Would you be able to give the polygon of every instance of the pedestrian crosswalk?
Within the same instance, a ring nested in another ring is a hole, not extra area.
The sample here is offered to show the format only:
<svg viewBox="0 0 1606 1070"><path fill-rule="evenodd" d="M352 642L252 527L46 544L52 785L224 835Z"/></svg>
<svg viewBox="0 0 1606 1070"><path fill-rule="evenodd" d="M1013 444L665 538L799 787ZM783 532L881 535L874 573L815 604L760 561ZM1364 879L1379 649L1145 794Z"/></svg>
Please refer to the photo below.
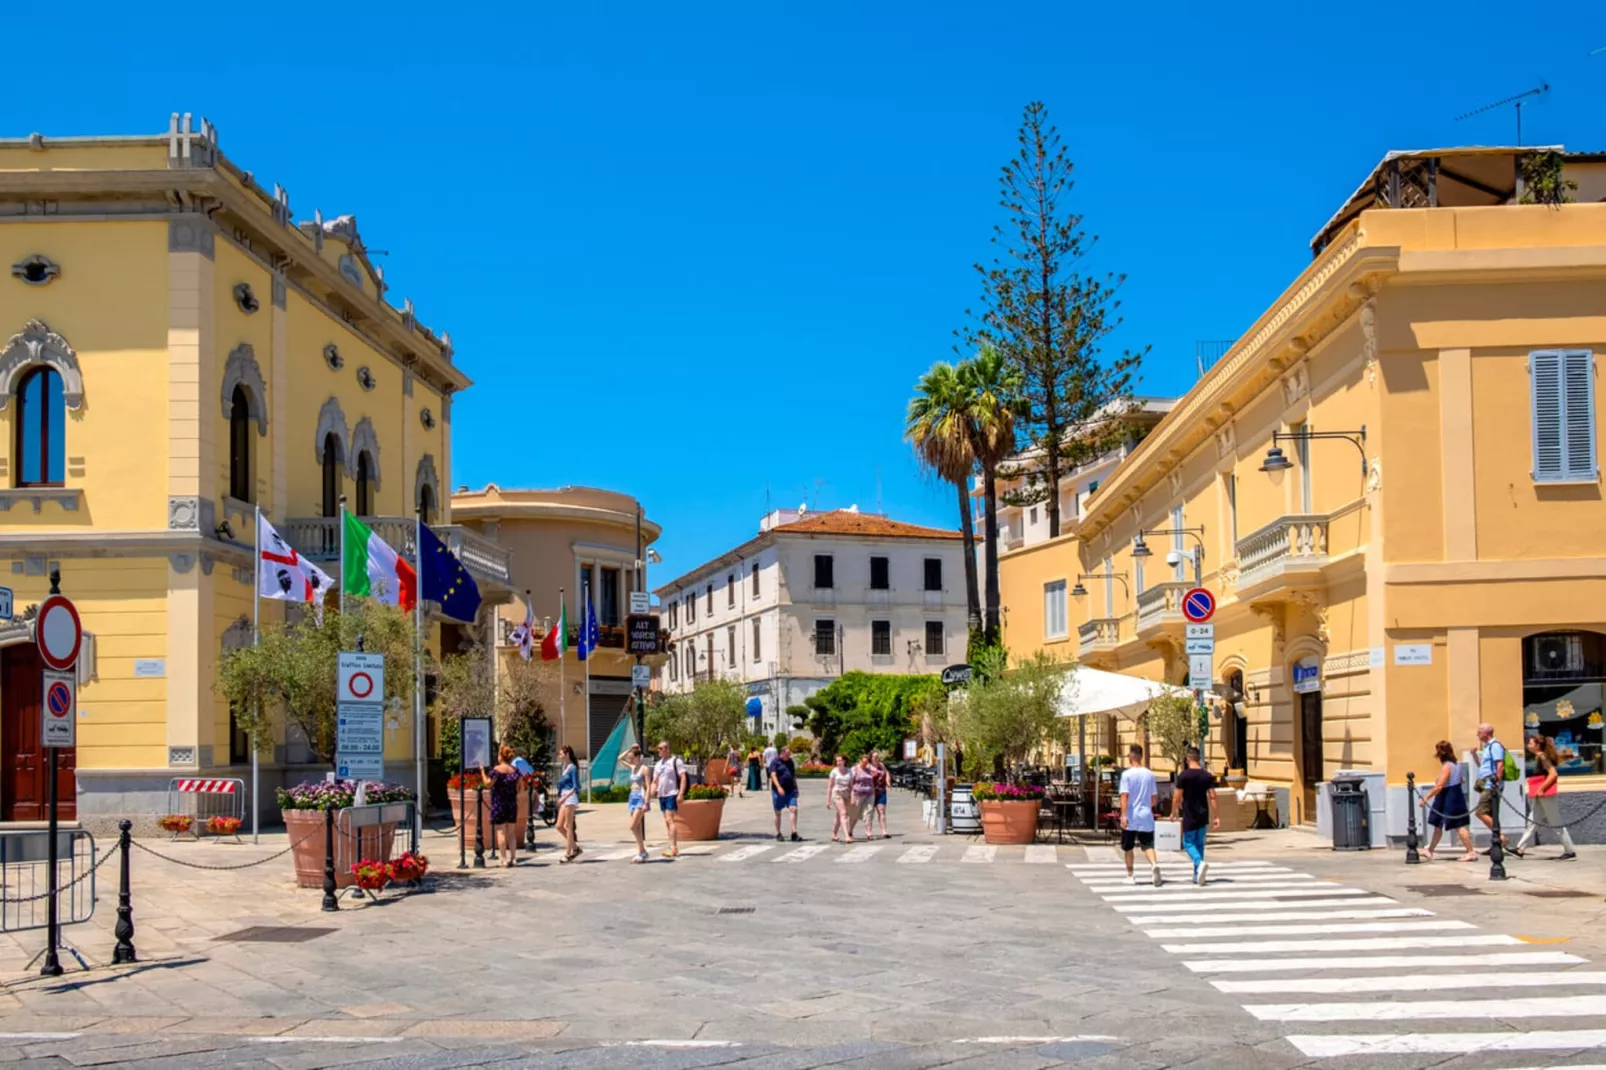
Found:
<svg viewBox="0 0 1606 1070"><path fill-rule="evenodd" d="M1089 850L1089 861L1071 863L1066 867L1084 887L1216 990L1242 999L1244 1009L1258 1021L1288 1024L1299 1031L1285 1038L1304 1057L1322 1060L1361 1057L1518 1052L1583 1057L1606 1054L1606 1026L1606 972L1589 969L1585 958L1564 950L1536 948L1521 936L1485 931L1471 922L1436 917L1431 910L1405 905L1390 896L1266 862L1212 861L1206 886L1195 886L1189 862L1163 862L1158 888L1145 869L1138 884L1127 883L1124 865ZM1585 1028L1557 1028L1561 1019Z"/></svg>
<svg viewBox="0 0 1606 1070"><path fill-rule="evenodd" d="M1082 848L1049 844L1002 846L958 840L939 843L857 842L849 844L826 842L791 843L734 841L681 846L681 858L703 855L720 864L766 863L795 864L811 862L838 864L954 864L996 866L1029 865L1059 865L1062 858L1083 857ZM587 844L587 860L595 862L624 862L634 857L637 851L629 844ZM654 859L662 845L656 843L649 848ZM1301 885L1313 884L1300 873Z"/></svg>

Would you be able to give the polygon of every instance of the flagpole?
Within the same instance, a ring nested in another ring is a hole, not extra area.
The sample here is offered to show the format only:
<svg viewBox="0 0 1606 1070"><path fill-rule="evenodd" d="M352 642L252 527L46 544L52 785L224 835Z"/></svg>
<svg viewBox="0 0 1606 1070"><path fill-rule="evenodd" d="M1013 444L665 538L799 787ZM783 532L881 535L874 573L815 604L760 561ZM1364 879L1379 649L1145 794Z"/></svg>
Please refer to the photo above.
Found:
<svg viewBox="0 0 1606 1070"><path fill-rule="evenodd" d="M345 526L344 521L346 496L342 494L338 498L338 511L337 522L339 526L339 596L338 605L339 611L343 617L345 613L345 579L344 575L345 557L344 547L345 539Z"/></svg>
<svg viewBox="0 0 1606 1070"><path fill-rule="evenodd" d="M253 627L253 650L259 646L260 624L260 579L263 548L261 544L261 509L259 503L254 508L255 524L253 535L254 554ZM259 770L258 737L255 729L250 737L251 759L251 815L253 844L259 844ZM256 721L260 721L260 708L259 704Z"/></svg>
<svg viewBox="0 0 1606 1070"><path fill-rule="evenodd" d="M593 651L588 646L589 635L590 609L589 591L585 613L582 619L581 636L581 648L587 654L584 659L585 671L585 727L588 758L587 792L586 801L589 806L592 802L592 783L595 773L591 729L590 664Z"/></svg>
<svg viewBox="0 0 1606 1070"><path fill-rule="evenodd" d="M422 534L423 523L421 507L415 514L415 535L416 585L414 613L415 635L414 666L415 684L414 705L415 719L414 734L416 801L414 816L415 826L413 844L416 851L421 841L423 828L423 808L426 804L424 743L425 729L423 695L423 633L422 610L423 599Z"/></svg>
<svg viewBox="0 0 1606 1070"><path fill-rule="evenodd" d="M566 724L564 667L565 657L564 645L566 641L566 636L560 636L558 644L559 656L559 696L560 718L560 747L568 743ZM564 616L564 607L565 589L560 587L560 613L557 626L562 627Z"/></svg>

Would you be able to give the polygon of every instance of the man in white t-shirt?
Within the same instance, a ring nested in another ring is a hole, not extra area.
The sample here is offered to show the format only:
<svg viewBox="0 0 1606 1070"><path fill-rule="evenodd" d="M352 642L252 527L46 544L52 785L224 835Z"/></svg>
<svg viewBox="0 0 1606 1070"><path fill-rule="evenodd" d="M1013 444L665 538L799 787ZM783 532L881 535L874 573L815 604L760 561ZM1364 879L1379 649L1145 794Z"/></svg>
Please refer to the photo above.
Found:
<svg viewBox="0 0 1606 1070"><path fill-rule="evenodd" d="M772 742L764 748L762 755L762 767L766 770L770 769L771 764L779 754L778 749Z"/></svg>
<svg viewBox="0 0 1606 1070"><path fill-rule="evenodd" d="M678 832L676 821L678 806L684 795L688 780L684 763L680 758L674 755L668 741L660 741L658 745L659 758L653 769L651 789L658 797L660 810L664 817L669 845L662 855L672 858L678 856Z"/></svg>
<svg viewBox="0 0 1606 1070"><path fill-rule="evenodd" d="M1154 774L1143 765L1144 748L1134 743L1129 749L1129 768L1123 772L1119 783L1122 844L1127 872L1126 883L1133 886L1137 883L1134 874L1134 848L1141 848L1150 865L1152 882L1157 888L1163 882L1154 846L1155 826L1154 812L1158 791Z"/></svg>

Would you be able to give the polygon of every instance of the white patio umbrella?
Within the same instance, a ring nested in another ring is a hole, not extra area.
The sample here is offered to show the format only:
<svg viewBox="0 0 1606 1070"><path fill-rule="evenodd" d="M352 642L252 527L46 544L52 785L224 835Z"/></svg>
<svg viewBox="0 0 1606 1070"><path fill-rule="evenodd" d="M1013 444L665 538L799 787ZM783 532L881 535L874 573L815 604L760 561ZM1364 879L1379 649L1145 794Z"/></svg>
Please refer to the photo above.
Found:
<svg viewBox="0 0 1606 1070"><path fill-rule="evenodd" d="M1071 670L1062 684L1058 700L1059 715L1063 717L1083 717L1091 715L1113 715L1135 722L1155 699L1166 694L1191 695L1186 689L1142 678L1079 666ZM1099 780L1094 776L1094 810L1096 815L1098 806Z"/></svg>

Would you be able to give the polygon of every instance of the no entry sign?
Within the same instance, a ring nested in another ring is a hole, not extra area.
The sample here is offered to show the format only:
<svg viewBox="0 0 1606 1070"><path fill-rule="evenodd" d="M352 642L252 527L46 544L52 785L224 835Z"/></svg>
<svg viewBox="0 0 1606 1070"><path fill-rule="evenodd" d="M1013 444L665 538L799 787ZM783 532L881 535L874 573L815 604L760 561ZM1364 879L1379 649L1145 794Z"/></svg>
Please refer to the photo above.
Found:
<svg viewBox="0 0 1606 1070"><path fill-rule="evenodd" d="M1215 597L1209 590L1202 588L1194 588L1185 593L1182 600L1182 611L1187 620L1194 623L1204 623L1212 617L1216 607Z"/></svg>
<svg viewBox="0 0 1606 1070"><path fill-rule="evenodd" d="M76 607L69 599L60 595L49 595L41 605L36 619L36 641L42 660L47 667L60 671L70 670L75 666L82 643L82 626Z"/></svg>

